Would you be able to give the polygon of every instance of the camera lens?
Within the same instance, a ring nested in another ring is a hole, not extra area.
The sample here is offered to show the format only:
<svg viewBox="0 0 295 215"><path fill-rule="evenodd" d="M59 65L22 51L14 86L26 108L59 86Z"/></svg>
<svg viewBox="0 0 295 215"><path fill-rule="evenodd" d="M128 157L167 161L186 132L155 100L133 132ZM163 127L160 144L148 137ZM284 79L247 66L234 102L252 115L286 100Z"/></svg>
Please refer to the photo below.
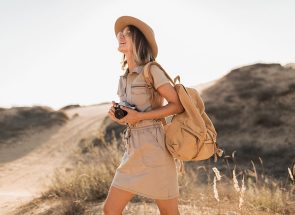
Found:
<svg viewBox="0 0 295 215"><path fill-rule="evenodd" d="M123 110L119 107L117 108L115 108L115 110L114 114L117 119L120 119L126 116L127 115L127 111Z"/></svg>

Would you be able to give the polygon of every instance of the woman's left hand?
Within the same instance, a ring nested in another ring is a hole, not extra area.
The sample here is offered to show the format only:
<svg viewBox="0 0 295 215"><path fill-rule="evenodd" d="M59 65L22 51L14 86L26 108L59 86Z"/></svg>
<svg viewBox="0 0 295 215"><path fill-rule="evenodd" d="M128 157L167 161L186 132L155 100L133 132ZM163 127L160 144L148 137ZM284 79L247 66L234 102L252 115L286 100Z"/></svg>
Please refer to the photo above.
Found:
<svg viewBox="0 0 295 215"><path fill-rule="evenodd" d="M121 105L121 109L125 110L126 112L127 110L127 115L121 119L119 121L123 123L127 123L131 125L134 124L135 124L140 121L141 121L140 116L140 112L137 111L130 108L129 108L122 106Z"/></svg>

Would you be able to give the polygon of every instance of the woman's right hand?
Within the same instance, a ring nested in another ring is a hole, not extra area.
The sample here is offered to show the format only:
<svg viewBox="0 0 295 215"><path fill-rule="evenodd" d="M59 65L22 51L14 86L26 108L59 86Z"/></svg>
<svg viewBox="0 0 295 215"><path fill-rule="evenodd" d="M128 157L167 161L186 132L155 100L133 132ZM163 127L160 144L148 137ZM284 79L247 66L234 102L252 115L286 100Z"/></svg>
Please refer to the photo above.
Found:
<svg viewBox="0 0 295 215"><path fill-rule="evenodd" d="M125 124L120 122L119 119L116 118L114 114L115 110L116 105L117 106L116 102L112 101L112 105L109 110L108 113L109 117L114 121L121 125L125 125Z"/></svg>

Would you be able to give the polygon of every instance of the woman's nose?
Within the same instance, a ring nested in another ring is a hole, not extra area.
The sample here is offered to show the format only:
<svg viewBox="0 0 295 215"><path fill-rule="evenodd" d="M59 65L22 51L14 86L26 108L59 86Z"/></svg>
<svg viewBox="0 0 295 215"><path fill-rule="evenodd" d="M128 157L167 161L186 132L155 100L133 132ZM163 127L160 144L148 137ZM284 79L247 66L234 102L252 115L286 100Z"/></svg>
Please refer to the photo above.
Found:
<svg viewBox="0 0 295 215"><path fill-rule="evenodd" d="M124 43L125 42L124 38L118 38L118 43Z"/></svg>

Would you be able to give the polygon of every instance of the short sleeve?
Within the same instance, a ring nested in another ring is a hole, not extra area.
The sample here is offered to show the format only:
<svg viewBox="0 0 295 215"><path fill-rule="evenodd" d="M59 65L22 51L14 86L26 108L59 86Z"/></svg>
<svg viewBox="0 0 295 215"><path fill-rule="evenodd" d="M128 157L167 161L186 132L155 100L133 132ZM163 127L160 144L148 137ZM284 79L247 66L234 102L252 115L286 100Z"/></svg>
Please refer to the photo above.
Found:
<svg viewBox="0 0 295 215"><path fill-rule="evenodd" d="M162 85L166 83L170 83L170 81L163 71L157 66L156 65L152 65L151 68L151 75L153 76L154 84L155 89L156 89Z"/></svg>

